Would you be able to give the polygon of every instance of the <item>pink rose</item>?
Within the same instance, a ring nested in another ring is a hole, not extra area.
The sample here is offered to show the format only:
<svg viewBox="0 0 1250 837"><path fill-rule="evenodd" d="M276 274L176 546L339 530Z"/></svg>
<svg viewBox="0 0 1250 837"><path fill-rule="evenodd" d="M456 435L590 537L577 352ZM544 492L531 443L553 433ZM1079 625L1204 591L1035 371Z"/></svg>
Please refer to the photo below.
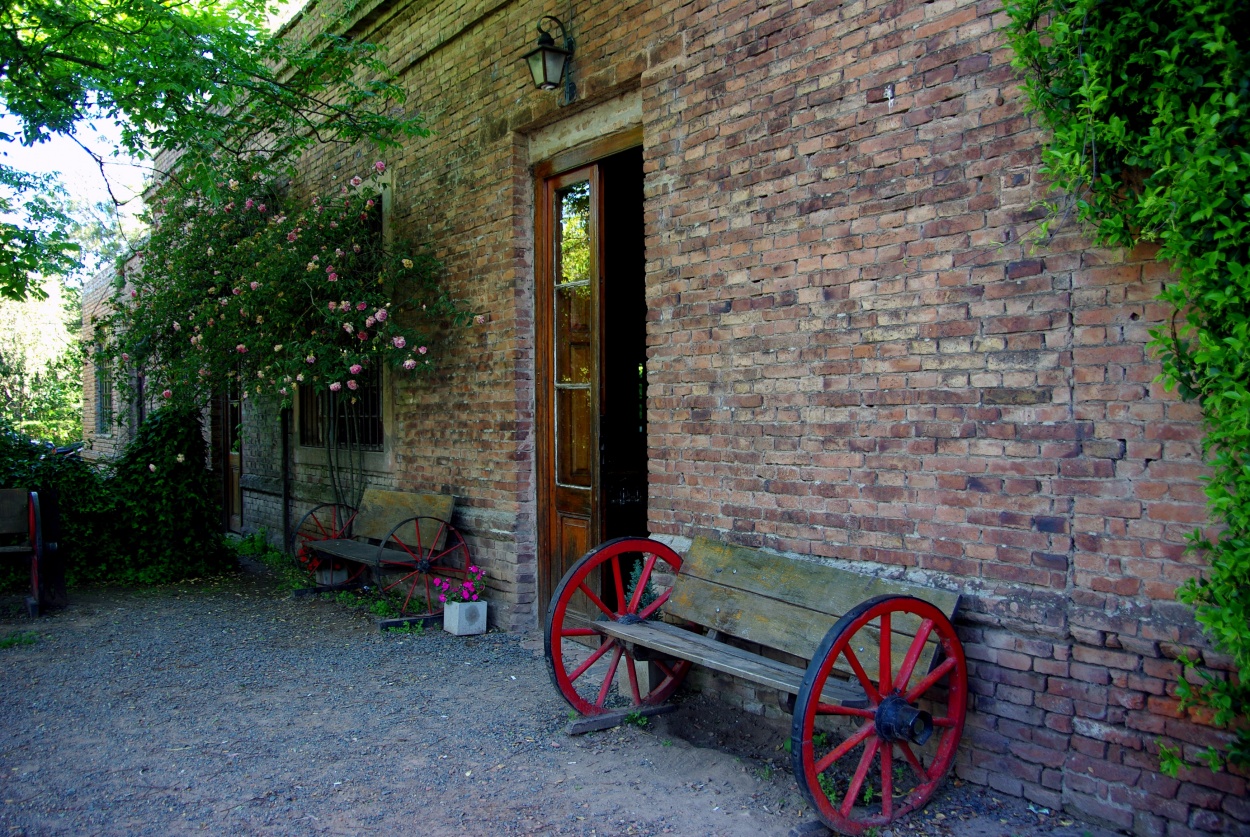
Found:
<svg viewBox="0 0 1250 837"><path fill-rule="evenodd" d="M151 472L155 472L157 470L155 465L153 464L149 464L149 469Z"/></svg>
<svg viewBox="0 0 1250 837"><path fill-rule="evenodd" d="M249 198L245 200L244 206L246 210L252 209L254 205L253 199Z"/></svg>
<svg viewBox="0 0 1250 837"><path fill-rule="evenodd" d="M374 169L377 173L381 174L385 171L386 165L384 161L379 160L374 163Z"/></svg>
<svg viewBox="0 0 1250 837"><path fill-rule="evenodd" d="M367 303L363 301L356 303L356 310L361 311L365 310L367 307Z"/></svg>
<svg viewBox="0 0 1250 837"><path fill-rule="evenodd" d="M403 368L407 370L411 370L415 368L417 364L415 360L410 358L403 362Z"/></svg>
<svg viewBox="0 0 1250 837"><path fill-rule="evenodd" d="M337 382L333 382L329 387L330 391L335 392L339 392L342 387L341 383Z"/></svg>
<svg viewBox="0 0 1250 837"><path fill-rule="evenodd" d="M386 321L388 317L388 313L386 309L379 309L374 316L378 322L382 322Z"/></svg>
<svg viewBox="0 0 1250 837"><path fill-rule="evenodd" d="M235 295L239 295L241 293L241 289L237 288L233 288L231 292Z"/></svg>
<svg viewBox="0 0 1250 837"><path fill-rule="evenodd" d="M359 340L363 341L367 340L369 336L367 332L362 330L357 333L357 336Z"/></svg>
<svg viewBox="0 0 1250 837"><path fill-rule="evenodd" d="M354 391L359 387L355 379L350 379L347 383L349 389Z"/></svg>
<svg viewBox="0 0 1250 837"><path fill-rule="evenodd" d="M353 250L356 254L361 252L361 246L358 244L353 244Z"/></svg>
<svg viewBox="0 0 1250 837"><path fill-rule="evenodd" d="M354 375L359 375L362 370L362 366L359 364L354 364L349 367L350 373Z"/></svg>
<svg viewBox="0 0 1250 837"><path fill-rule="evenodd" d="M287 234L287 240L290 242L295 242L297 239L297 232L293 231Z"/></svg>
<svg viewBox="0 0 1250 837"><path fill-rule="evenodd" d="M376 324L376 320L372 315L366 318L365 323L366 327L371 328Z"/></svg>
<svg viewBox="0 0 1250 837"><path fill-rule="evenodd" d="M307 364L311 365L315 363L316 359L315 355L311 354L305 358Z"/></svg>
<svg viewBox="0 0 1250 837"><path fill-rule="evenodd" d="M350 180L350 184L354 187L357 187L361 185L363 181L359 176L355 176Z"/></svg>
<svg viewBox="0 0 1250 837"><path fill-rule="evenodd" d="M338 278L337 273L329 273L327 276L327 281L332 282L336 282Z"/></svg>
<svg viewBox="0 0 1250 837"><path fill-rule="evenodd" d="M428 349L426 346L422 346L417 349L417 350L419 354L423 355L427 353Z"/></svg>
<svg viewBox="0 0 1250 837"><path fill-rule="evenodd" d="M172 325L173 330L176 332L180 331L181 327L179 323L175 321Z"/></svg>
<svg viewBox="0 0 1250 837"><path fill-rule="evenodd" d="M262 213L262 214L266 212L267 210L266 205L262 203L263 204L259 204L257 208L258 212Z"/></svg>
<svg viewBox="0 0 1250 837"><path fill-rule="evenodd" d="M392 343L396 349L403 349L406 345L406 339L402 336L397 336L392 339Z"/></svg>
<svg viewBox="0 0 1250 837"><path fill-rule="evenodd" d="M374 205L374 200L370 199L366 201L366 208L369 209L373 208L375 204Z"/></svg>
<svg viewBox="0 0 1250 837"><path fill-rule="evenodd" d="M337 303L334 301L330 301L328 304L328 310L333 311L337 310Z"/></svg>
<svg viewBox="0 0 1250 837"><path fill-rule="evenodd" d="M246 353L248 348L243 344L238 344L236 347L236 351L241 354Z"/></svg>
<svg viewBox="0 0 1250 837"><path fill-rule="evenodd" d="M343 323L343 330L350 334L355 330L351 323Z"/></svg>
<svg viewBox="0 0 1250 837"><path fill-rule="evenodd" d="M479 314L474 317L474 320L476 324L480 325L484 323L486 319L484 315Z"/></svg>
<svg viewBox="0 0 1250 837"><path fill-rule="evenodd" d="M166 389L162 392L162 396L166 399L171 399L173 394L171 390Z"/></svg>

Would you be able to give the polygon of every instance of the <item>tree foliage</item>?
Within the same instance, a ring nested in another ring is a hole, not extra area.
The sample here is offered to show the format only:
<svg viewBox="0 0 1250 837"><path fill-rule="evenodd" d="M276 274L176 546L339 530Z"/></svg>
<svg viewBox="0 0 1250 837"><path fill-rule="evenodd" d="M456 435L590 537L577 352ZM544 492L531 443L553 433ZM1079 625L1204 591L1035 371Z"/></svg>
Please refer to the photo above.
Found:
<svg viewBox="0 0 1250 837"><path fill-rule="evenodd" d="M272 39L264 31L265 0L0 0L0 102L22 125L16 135L0 134L0 141L38 144L54 134L73 136L78 122L90 119L114 120L121 128L121 151L153 160L159 151L178 149L189 165L180 165L177 178L194 183L207 195L217 195L214 167L199 164L208 159L251 157L253 166L281 168L311 143L368 141L381 146L424 132L420 118L402 110L403 95L369 44L336 36L337 20L327 18L319 36L305 42L290 36ZM0 165L0 211L11 205L18 217L0 221L0 293L19 297L28 290L28 273L59 273L74 265L74 254L65 232L67 221L50 202L39 203L37 185L29 175Z"/></svg>
<svg viewBox="0 0 1250 837"><path fill-rule="evenodd" d="M1213 473L1206 490L1213 519L1224 526L1217 538L1193 535L1193 546L1209 557L1210 571L1182 588L1181 598L1196 605L1196 617L1217 648L1230 655L1239 672L1250 673L1250 112L1250 6L1235 0L1007 0L1016 65L1026 71L1025 88L1031 104L1054 135L1043 151L1043 170L1073 201L1079 217L1093 224L1101 240L1118 246L1153 240L1176 274L1161 296L1176 310L1170 327L1155 332L1153 345L1162 360L1164 380L1202 407L1207 427L1206 450ZM1250 684L1208 672L1197 695L1182 681L1177 690L1188 699L1204 699L1214 710L1215 721L1237 729L1229 754L1237 763L1250 764Z"/></svg>

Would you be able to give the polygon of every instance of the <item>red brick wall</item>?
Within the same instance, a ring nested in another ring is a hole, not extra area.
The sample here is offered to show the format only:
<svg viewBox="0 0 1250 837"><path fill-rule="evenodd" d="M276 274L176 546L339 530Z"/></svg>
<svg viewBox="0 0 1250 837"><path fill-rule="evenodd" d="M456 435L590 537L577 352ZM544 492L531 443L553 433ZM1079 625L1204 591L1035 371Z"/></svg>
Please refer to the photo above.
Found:
<svg viewBox="0 0 1250 837"><path fill-rule="evenodd" d="M1147 332L1167 319L1154 298L1167 274L1149 254L1096 250L1068 224L1049 240L1031 244L1048 192L1037 171L1042 134L1026 114L1000 31L1006 22L998 2L526 2L445 2L382 4L366 15L356 32L380 42L436 134L385 156L396 178L395 230L428 242L447 264L449 286L489 320L456 336L439 380L396 388L393 454L376 481L456 493L472 545L491 574L498 623L517 630L535 627L532 198L527 133L629 88L641 89L646 189L651 529L656 533L717 536L750 545L815 556L958 591L976 699L958 769L963 778L1150 835L1249 830L1244 777L1189 769L1175 782L1157 770L1157 741L1183 745L1189 755L1220 736L1181 714L1173 697L1177 654L1204 647L1187 608L1174 603L1175 588L1201 566L1184 548L1186 534L1204 521L1200 415L1156 385ZM578 100L567 109L531 87L519 62L541 13L559 13L575 37ZM307 180L322 187L363 170L376 156L369 149L338 149L308 159ZM295 480L305 499L317 494L314 469ZM318 25L310 11L293 28Z"/></svg>

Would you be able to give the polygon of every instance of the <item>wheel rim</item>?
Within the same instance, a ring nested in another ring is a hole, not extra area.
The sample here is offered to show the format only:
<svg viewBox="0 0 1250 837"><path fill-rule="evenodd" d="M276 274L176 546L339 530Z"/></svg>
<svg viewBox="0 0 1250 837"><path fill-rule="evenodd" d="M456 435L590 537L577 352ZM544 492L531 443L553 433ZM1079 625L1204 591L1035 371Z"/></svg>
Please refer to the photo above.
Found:
<svg viewBox="0 0 1250 837"><path fill-rule="evenodd" d="M967 703L967 669L962 647L949 621L937 607L912 597L880 597L857 606L830 630L810 666L795 711L791 741L795 775L803 791L827 827L855 836L890 822L926 804L953 764L963 727ZM863 707L824 703L818 698L835 666L847 670L868 696ZM937 661L924 673L917 670L927 652Z"/></svg>
<svg viewBox="0 0 1250 837"><path fill-rule="evenodd" d="M691 666L689 661L654 661L659 674L654 683L644 676L634 655L616 639L606 638L593 628L593 622L580 617L572 606L579 593L592 608L599 620L632 620L652 618L669 598L670 590L656 591L652 583L657 572L678 573L682 559L666 545L644 538L622 538L607 542L585 554L565 575L553 594L544 637L545 653L554 684L569 704L582 715L596 715L615 709L618 704L635 706L661 703L674 692ZM631 587L628 565L641 567L636 584ZM594 590L602 574L607 595L601 596ZM616 683L623 667L625 684Z"/></svg>
<svg viewBox="0 0 1250 837"><path fill-rule="evenodd" d="M378 593L394 605L401 617L412 618L436 616L445 609L433 588L433 580L437 577L457 579L462 583L468 578L471 561L468 546L460 532L444 520L429 517L417 517L397 524L379 545L378 564L374 575Z"/></svg>
<svg viewBox="0 0 1250 837"><path fill-rule="evenodd" d="M333 503L326 503L314 507L301 518L291 537L291 552L297 567L314 578L318 570L347 570L350 576L360 574L364 569L358 566L351 567L341 562L325 559L316 554L311 545L318 541L351 537L351 529L357 511L349 506ZM349 577L348 582L355 580Z"/></svg>

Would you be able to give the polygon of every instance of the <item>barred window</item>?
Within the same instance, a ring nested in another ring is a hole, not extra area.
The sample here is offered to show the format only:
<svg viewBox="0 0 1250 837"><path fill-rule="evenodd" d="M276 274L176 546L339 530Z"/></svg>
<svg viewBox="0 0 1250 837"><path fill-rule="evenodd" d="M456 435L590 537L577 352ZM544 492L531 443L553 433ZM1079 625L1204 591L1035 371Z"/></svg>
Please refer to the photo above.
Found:
<svg viewBox="0 0 1250 837"><path fill-rule="evenodd" d="M334 439L338 447L358 445L361 450L383 450L382 375L380 369L374 368L357 377L360 387L350 397L340 398L321 387L304 386L299 388L299 442L301 446L326 447L329 430L334 429Z"/></svg>
<svg viewBox="0 0 1250 837"><path fill-rule="evenodd" d="M113 398L113 383L109 364L101 357L97 355L95 369L95 433L103 435L111 432L114 419Z"/></svg>

